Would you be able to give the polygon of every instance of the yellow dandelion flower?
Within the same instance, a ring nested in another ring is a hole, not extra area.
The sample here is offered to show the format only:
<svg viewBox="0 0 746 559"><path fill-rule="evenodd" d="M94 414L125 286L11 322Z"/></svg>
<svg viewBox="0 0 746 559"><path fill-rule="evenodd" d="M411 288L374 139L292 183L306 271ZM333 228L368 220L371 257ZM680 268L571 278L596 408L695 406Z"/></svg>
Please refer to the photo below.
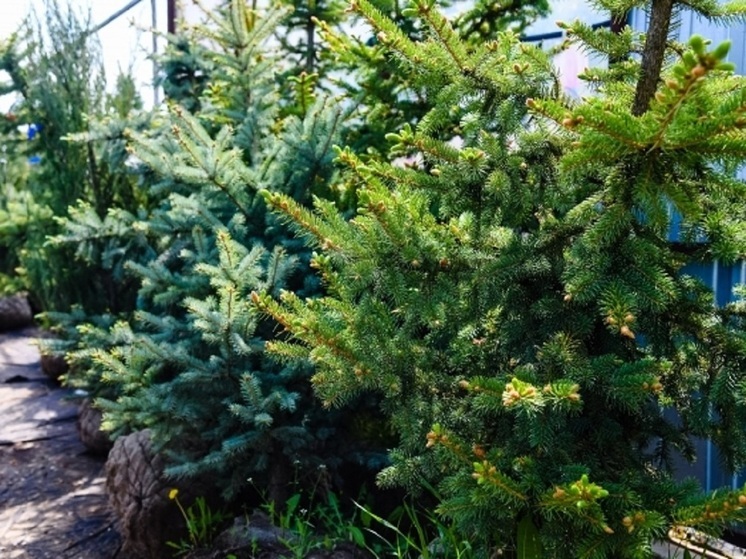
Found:
<svg viewBox="0 0 746 559"><path fill-rule="evenodd" d="M174 488L170 490L168 496L169 500L175 500L178 494L178 489Z"/></svg>

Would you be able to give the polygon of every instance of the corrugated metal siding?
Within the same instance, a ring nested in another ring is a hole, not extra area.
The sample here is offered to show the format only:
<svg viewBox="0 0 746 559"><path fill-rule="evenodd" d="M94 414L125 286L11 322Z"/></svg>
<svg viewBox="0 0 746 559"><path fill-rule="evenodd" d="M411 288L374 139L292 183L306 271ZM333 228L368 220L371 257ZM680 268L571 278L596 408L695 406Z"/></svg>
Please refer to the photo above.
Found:
<svg viewBox="0 0 746 559"><path fill-rule="evenodd" d="M708 441L697 438L694 442L697 459L692 465L680 457L674 459L677 476L681 478L692 477L697 479L705 491L709 491L726 486L735 487L741 486L746 480L746 470L736 475L725 469L717 448ZM714 291L716 305L722 306L735 300L733 289L734 285L742 284L746 279L746 262L739 262L732 265L724 265L718 262L689 264L681 272L699 278ZM676 421L676 414L671 410L665 410L664 415L668 420Z"/></svg>
<svg viewBox="0 0 746 559"><path fill-rule="evenodd" d="M729 26L717 25L699 16L690 10L681 12L677 24L676 29L679 41L686 42L693 34L699 34L717 44L729 39L733 42L728 59L736 65L738 73L742 74L746 73L746 23L735 23ZM647 27L648 15L644 10L635 9L630 16L630 24L635 30L644 31Z"/></svg>
<svg viewBox="0 0 746 559"><path fill-rule="evenodd" d="M707 441L697 441L696 445L698 460L697 464L691 465L679 460L679 475L696 477L707 492L725 486L739 487L743 482L746 472L742 472L736 475L722 467L723 461L719 455L718 449ZM725 265L717 262L706 264L693 264L684 268L683 272L702 279L705 284L713 290L717 306L723 306L735 300L733 287L744 282L746 278L746 262L740 262L730 265Z"/></svg>

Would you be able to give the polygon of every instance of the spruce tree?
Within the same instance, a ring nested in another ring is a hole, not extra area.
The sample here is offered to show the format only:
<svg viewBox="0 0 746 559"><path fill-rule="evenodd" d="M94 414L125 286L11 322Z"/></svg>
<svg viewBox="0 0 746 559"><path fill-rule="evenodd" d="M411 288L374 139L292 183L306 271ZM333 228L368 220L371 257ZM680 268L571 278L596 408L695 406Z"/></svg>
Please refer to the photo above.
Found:
<svg viewBox="0 0 746 559"><path fill-rule="evenodd" d="M408 124L415 125L428 111L433 93L432 84L413 79L411 72L399 70L402 65L407 66L410 62L389 49L377 33L361 27L359 14L352 10L352 16L340 26L333 26L329 20L317 20L320 37L326 45L321 56L335 71L329 73L336 89L343 91L347 102L355 106L358 125L351 127L345 137L346 144L363 158L368 151L381 156L386 150L385 134ZM499 33L509 29L519 34L537 19L549 14L548 0L454 2L439 0L433 6L449 7L461 12L454 25L470 41L479 42L492 39ZM398 30L412 40L421 40L429 31L419 20L405 16L407 2L398 0L377 0L371 4L389 19ZM344 31L354 29L354 33Z"/></svg>
<svg viewBox="0 0 746 559"><path fill-rule="evenodd" d="M16 271L19 266L19 251L23 249L25 235L30 225L44 218L38 213L46 213L35 203L25 187L29 168L24 152L25 136L17 129L17 117L12 111L0 117L0 136L2 140L0 168L0 294L9 295L22 291L28 287Z"/></svg>
<svg viewBox="0 0 746 559"><path fill-rule="evenodd" d="M354 0L352 8L367 19L381 42L397 57L407 78L431 90L431 108L418 124L389 133L390 157L406 157L406 166L339 150L358 201L357 216L348 220L330 201L318 200L312 212L280 193L264 192L269 203L316 251L312 263L324 281L327 295L309 300L287 291L279 299L257 292L253 301L285 328L291 339L272 341L271 351L289 360L305 357L315 365L314 386L327 406L343 406L366 392L379 394L401 440L378 479L384 486L434 484L441 498L439 513L454 520L480 556L579 558L650 557L652 541L672 527L690 526L714 534L746 514L746 489L703 494L695 484L674 478L673 457L694 458L694 437L712 438L732 472L746 464L744 301L718 308L705 284L685 272L687 264L710 261L733 262L744 258L744 183L733 176L745 157L746 82L726 60L729 43L713 46L699 36L682 46L668 40L669 23L685 5L714 20L728 21L745 14L739 3L652 1L650 33L598 31L580 22L562 24L571 42L610 58L610 67L586 70L582 76L595 92L579 102L564 96L547 55L507 31L484 43L465 41L429 0L414 0L405 13L425 26L423 41L413 41L367 0ZM620 17L640 2L594 1ZM681 237L670 235L673 220L681 223Z"/></svg>
<svg viewBox="0 0 746 559"><path fill-rule="evenodd" d="M136 181L124 166L126 155L121 137L82 138L90 129L90 122L107 119L123 120L139 108L140 102L130 78L121 75L112 91L108 90L96 37L89 32L91 25L88 18L52 0L47 0L42 13L29 16L20 29L0 45L0 69L4 70L9 80L0 87L0 94L16 96L10 117L3 125L4 143L28 160L28 166L15 186L18 196L8 195L7 222L14 224L0 242L12 253L6 272L29 292L37 310L68 310L75 304L87 306L91 312L114 311L132 307L132 291L123 286L119 291L114 284L125 279L105 262L92 263L76 259L76 245L47 243L47 237L61 232L70 208L83 204L92 208L99 219L104 219L109 208L114 205L131 211L144 201L138 198ZM82 135L78 141L69 141L74 135Z"/></svg>
<svg viewBox="0 0 746 559"><path fill-rule="evenodd" d="M140 282L135 315L75 325L79 336L71 358L80 365L67 381L93 392L104 415L104 426L115 435L148 427L156 447L167 459L167 473L177 485L180 478L201 478L231 500L254 485L268 488L267 498L280 505L288 494L295 473L301 482L327 487L342 464L353 463L365 470L385 464L384 450L354 439L355 423L323 410L311 391L309 364L283 363L269 359L264 350L266 342L277 337L277 324L258 315L248 295L255 290L279 295L281 287L307 297L318 294L320 282L309 270L310 251L267 210L261 189L282 193L299 204L310 207L313 195L333 199L333 145L339 142L345 114L332 100L316 93L313 77L293 89L277 83L277 75L287 70L270 40L288 13L278 8L264 14L248 9L242 0L234 0L210 16L212 23L185 31L177 53L181 61L188 43L191 67L207 69L209 77L191 113L181 104L172 102L163 120L139 132L128 130L130 152L146 170L153 198L161 197L159 206L145 215L127 215L120 221L145 238L149 250L126 265Z"/></svg>

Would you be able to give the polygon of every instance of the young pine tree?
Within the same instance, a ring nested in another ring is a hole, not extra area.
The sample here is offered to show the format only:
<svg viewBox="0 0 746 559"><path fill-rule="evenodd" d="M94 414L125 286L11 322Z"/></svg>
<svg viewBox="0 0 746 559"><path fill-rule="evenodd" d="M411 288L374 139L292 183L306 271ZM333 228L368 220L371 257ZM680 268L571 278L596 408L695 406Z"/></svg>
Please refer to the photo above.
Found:
<svg viewBox="0 0 746 559"><path fill-rule="evenodd" d="M578 23L564 24L570 41L610 58L610 68L588 70L582 76L595 91L580 102L565 98L546 54L507 31L488 42L472 44L462 39L429 0L414 0L405 13L427 27L422 41L413 42L366 0L355 0L352 8L365 17L401 65L401 72L432 90L432 107L417 125L389 134L392 156L407 157L408 165L361 159L348 149L338 152L359 200L358 215L347 221L331 202L319 200L312 212L279 193L265 193L269 202L317 252L312 262L326 284L326 296L308 300L286 291L278 301L267 294L255 294L256 303L285 327L293 339L272 341L270 350L288 359L307 357L316 367L314 387L328 406L343 406L366 391L379 394L401 440L379 482L416 488L424 481L438 487L441 514L454 520L479 557L621 558L651 556L651 542L673 526L692 526L712 533L746 516L746 490L703 494L693 483L677 481L672 470L674 455L694 459L694 437L712 438L732 472L746 464L744 302L717 308L706 285L686 273L686 264L711 261L732 262L746 257L744 183L733 176L746 155L746 83L725 60L729 44L711 46L699 36L682 46L668 40L669 24L683 4L714 20L743 16L740 4L652 1L650 30L645 38L626 28L617 34ZM593 2L621 16L640 2ZM670 235L674 218L681 221L681 238Z"/></svg>

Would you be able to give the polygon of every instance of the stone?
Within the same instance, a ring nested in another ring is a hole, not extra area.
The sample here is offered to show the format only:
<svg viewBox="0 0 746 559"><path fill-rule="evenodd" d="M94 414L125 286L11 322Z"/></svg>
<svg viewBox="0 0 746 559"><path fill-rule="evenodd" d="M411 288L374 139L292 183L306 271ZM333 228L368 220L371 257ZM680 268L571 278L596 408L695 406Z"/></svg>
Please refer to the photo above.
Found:
<svg viewBox="0 0 746 559"><path fill-rule="evenodd" d="M69 431L74 434L74 426L77 410L66 398L67 394L60 390L50 390L47 386L34 382L0 384L0 400L2 407L0 426L0 446L51 439ZM0 479L0 494L3 487L2 477Z"/></svg>
<svg viewBox="0 0 746 559"><path fill-rule="evenodd" d="M177 542L188 537L184 529L185 523L176 504L167 497L172 487L163 476L163 459L152 451L150 430L143 430L117 439L110 452L106 464L106 486L110 504L118 520L118 528L123 541L122 552L143 559L160 559L173 556L173 550L166 545L167 541Z"/></svg>
<svg viewBox="0 0 746 559"><path fill-rule="evenodd" d="M287 545L295 542L297 536L290 531L274 526L266 514L256 510L249 518L239 517L235 519L233 525L217 536L213 547L220 549L250 549L257 546L263 550L283 551L287 550Z"/></svg>
<svg viewBox="0 0 746 559"><path fill-rule="evenodd" d="M108 454L111 449L113 444L107 432L101 430L102 416L102 412L98 409L94 407L91 400L87 398L83 400L78 409L77 427L79 436L81 441L88 450L93 454L104 455Z"/></svg>
<svg viewBox="0 0 746 559"><path fill-rule="evenodd" d="M40 363L42 371L47 377L56 382L60 382L61 377L69 371L69 365L65 357L65 353L56 349L54 344L57 338L56 334L49 331L40 331L37 342L40 354Z"/></svg>
<svg viewBox="0 0 746 559"><path fill-rule="evenodd" d="M41 368L45 375L55 382L59 382L62 376L67 373L69 366L63 355L45 353L40 354L40 362Z"/></svg>
<svg viewBox="0 0 746 559"><path fill-rule="evenodd" d="M220 533L208 549L191 550L183 559L223 559L229 555L239 559L279 559L297 556L305 544L301 542L297 533L273 525L270 519L264 512L254 511L249 518L245 516L235 518L232 526ZM303 559L373 559L373 555L349 542L341 541L331 549L318 548L309 550L303 555Z"/></svg>
<svg viewBox="0 0 746 559"><path fill-rule="evenodd" d="M25 292L8 297L0 297L0 331L9 331L24 328L33 324L33 313Z"/></svg>

